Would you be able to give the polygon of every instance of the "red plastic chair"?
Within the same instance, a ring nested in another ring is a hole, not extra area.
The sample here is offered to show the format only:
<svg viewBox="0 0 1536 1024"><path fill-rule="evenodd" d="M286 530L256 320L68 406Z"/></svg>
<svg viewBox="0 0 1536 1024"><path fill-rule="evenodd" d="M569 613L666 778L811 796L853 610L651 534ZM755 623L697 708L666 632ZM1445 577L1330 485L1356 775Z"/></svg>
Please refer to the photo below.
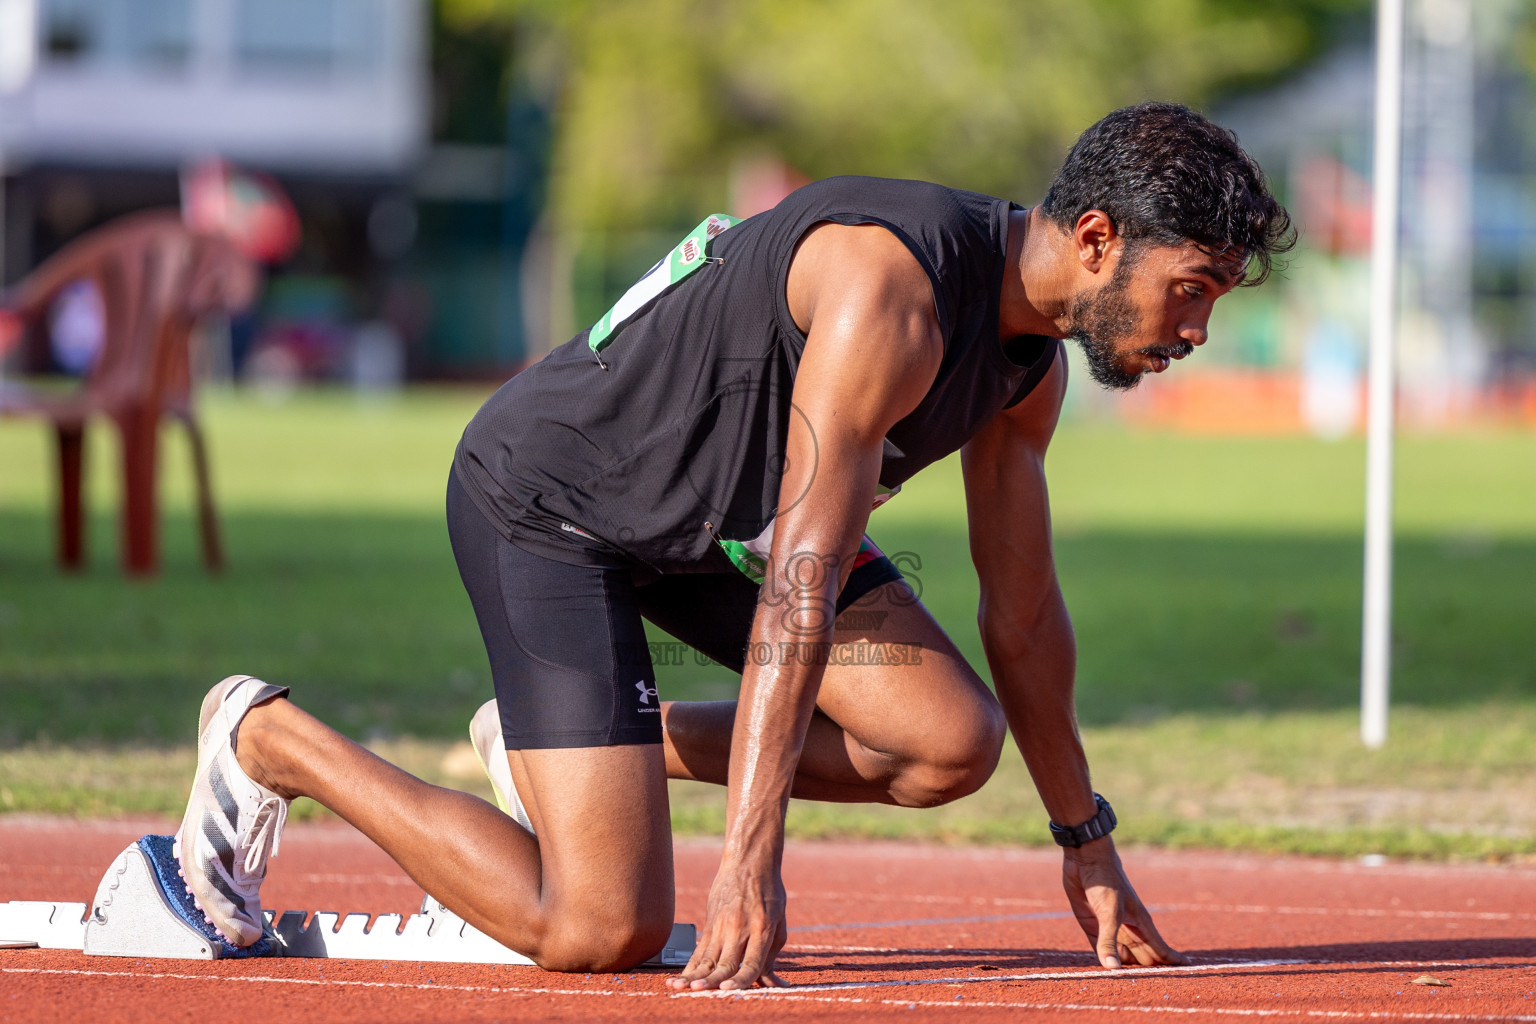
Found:
<svg viewBox="0 0 1536 1024"><path fill-rule="evenodd" d="M209 571L218 572L224 563L210 487L206 446L192 406L191 335L198 320L206 315L235 313L249 307L259 292L260 271L223 236L190 232L176 210L154 210L126 216L92 231L63 248L0 298L0 306L19 319L35 344L51 304L65 286L84 279L93 283L101 296L105 339L96 359L76 392L58 396L13 389L0 393L0 415L47 419L56 431L59 475L58 558L63 569L76 570L84 564L82 478L85 426L95 416L110 418L121 435L123 498L121 521L122 566L131 575L149 575L159 568L156 485L160 420L169 416L181 422L189 434L196 479L202 554Z"/></svg>

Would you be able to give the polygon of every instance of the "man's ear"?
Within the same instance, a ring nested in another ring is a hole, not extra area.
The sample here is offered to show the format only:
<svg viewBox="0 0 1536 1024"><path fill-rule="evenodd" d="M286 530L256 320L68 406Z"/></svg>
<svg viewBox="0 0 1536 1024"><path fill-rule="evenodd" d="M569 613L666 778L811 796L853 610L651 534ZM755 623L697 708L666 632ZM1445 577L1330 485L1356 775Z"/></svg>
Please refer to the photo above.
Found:
<svg viewBox="0 0 1536 1024"><path fill-rule="evenodd" d="M1097 274L1105 268L1112 253L1123 243L1111 218L1103 210L1091 209L1080 215L1073 232L1073 241L1079 259L1083 267L1091 273Z"/></svg>

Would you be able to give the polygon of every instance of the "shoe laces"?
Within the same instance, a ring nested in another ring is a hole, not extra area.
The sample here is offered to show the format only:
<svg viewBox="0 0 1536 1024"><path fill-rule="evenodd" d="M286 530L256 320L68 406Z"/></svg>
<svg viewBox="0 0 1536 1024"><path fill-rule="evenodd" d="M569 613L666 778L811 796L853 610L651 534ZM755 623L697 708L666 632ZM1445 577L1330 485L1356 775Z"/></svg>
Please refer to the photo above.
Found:
<svg viewBox="0 0 1536 1024"><path fill-rule="evenodd" d="M285 824L288 811L288 801L273 794L262 800L242 838L242 844L246 849L244 868L248 875L264 874L265 862L269 857L278 855L281 833Z"/></svg>

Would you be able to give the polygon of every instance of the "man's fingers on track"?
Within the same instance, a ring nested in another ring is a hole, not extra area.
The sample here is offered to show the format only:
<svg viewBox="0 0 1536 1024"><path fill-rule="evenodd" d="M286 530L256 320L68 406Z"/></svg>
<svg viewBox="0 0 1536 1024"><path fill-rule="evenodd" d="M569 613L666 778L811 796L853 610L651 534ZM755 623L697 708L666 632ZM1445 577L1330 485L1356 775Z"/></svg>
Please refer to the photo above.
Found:
<svg viewBox="0 0 1536 1024"><path fill-rule="evenodd" d="M709 974L701 978L697 978L692 981L692 987L696 989L707 989L718 988L724 980L733 976L740 969L733 963L722 959Z"/></svg>
<svg viewBox="0 0 1536 1024"><path fill-rule="evenodd" d="M1122 964L1126 965L1147 966L1154 966L1155 959L1145 947L1138 945L1122 943L1119 946L1119 954Z"/></svg>
<svg viewBox="0 0 1536 1024"><path fill-rule="evenodd" d="M781 918L777 923L772 935L763 935L757 927L749 927L733 936L724 953L718 958L716 969L702 982L693 982L693 988L717 988L725 990L747 989L757 985L769 985L763 979L771 975L774 962L787 937L787 930Z"/></svg>
<svg viewBox="0 0 1536 1024"><path fill-rule="evenodd" d="M1134 920L1127 922L1126 928L1154 959L1152 964L1175 965L1183 965L1189 962L1188 958L1170 946L1161 936L1147 911L1138 904Z"/></svg>
<svg viewBox="0 0 1536 1024"><path fill-rule="evenodd" d="M760 959L744 956L739 942L733 944L736 948L729 952L724 953L717 959L714 969L705 978L692 982L695 989L721 988L727 980L742 974L749 974L754 978L760 970Z"/></svg>
<svg viewBox="0 0 1536 1024"><path fill-rule="evenodd" d="M1121 966L1126 961L1120 954L1118 938L1120 929L1120 902L1117 895L1114 899L1107 901L1097 910L1099 931L1096 940L1096 948L1102 966L1113 969Z"/></svg>
<svg viewBox="0 0 1536 1024"><path fill-rule="evenodd" d="M727 982L736 976L738 969L730 965L722 965L701 981L696 981L693 986L700 989L723 988Z"/></svg>
<svg viewBox="0 0 1536 1024"><path fill-rule="evenodd" d="M693 955L681 976L689 980L706 975L716 968L716 951L704 946L700 946Z"/></svg>
<svg viewBox="0 0 1536 1024"><path fill-rule="evenodd" d="M1158 961L1155 949L1143 939L1131 922L1127 920L1120 928L1118 937L1122 963L1143 966L1154 966Z"/></svg>
<svg viewBox="0 0 1536 1024"><path fill-rule="evenodd" d="M691 983L707 976L715 969L718 957L718 944L712 933L706 935L704 941L697 946L687 965L680 974L668 981L669 985L678 988L690 987Z"/></svg>
<svg viewBox="0 0 1536 1024"><path fill-rule="evenodd" d="M1151 960L1143 962L1150 966L1157 965L1182 966L1190 962L1188 957L1159 940L1155 943L1144 943L1142 947Z"/></svg>
<svg viewBox="0 0 1536 1024"><path fill-rule="evenodd" d="M722 981L719 986L722 990L748 989L755 986L766 976L760 964L753 962L747 962L738 972Z"/></svg>
<svg viewBox="0 0 1536 1024"><path fill-rule="evenodd" d="M726 972L724 963L717 974L725 972L724 976L718 979L712 978L721 989L742 989L751 988L770 972L777 946L782 945L760 935L754 935L746 943L746 948L737 960L735 969Z"/></svg>

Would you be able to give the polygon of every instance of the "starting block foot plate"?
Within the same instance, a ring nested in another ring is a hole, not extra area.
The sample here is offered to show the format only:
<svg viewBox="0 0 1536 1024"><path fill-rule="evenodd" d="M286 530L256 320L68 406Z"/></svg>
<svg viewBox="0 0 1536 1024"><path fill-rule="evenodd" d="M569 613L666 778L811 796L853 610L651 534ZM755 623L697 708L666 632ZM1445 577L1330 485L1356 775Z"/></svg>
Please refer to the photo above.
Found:
<svg viewBox="0 0 1536 1024"><path fill-rule="evenodd" d="M86 921L82 949L88 955L159 957L179 959L225 959L280 955L279 943L269 933L249 947L238 947L216 935L178 876L178 863L172 852L173 837L149 835L128 846L114 861L99 886Z"/></svg>

